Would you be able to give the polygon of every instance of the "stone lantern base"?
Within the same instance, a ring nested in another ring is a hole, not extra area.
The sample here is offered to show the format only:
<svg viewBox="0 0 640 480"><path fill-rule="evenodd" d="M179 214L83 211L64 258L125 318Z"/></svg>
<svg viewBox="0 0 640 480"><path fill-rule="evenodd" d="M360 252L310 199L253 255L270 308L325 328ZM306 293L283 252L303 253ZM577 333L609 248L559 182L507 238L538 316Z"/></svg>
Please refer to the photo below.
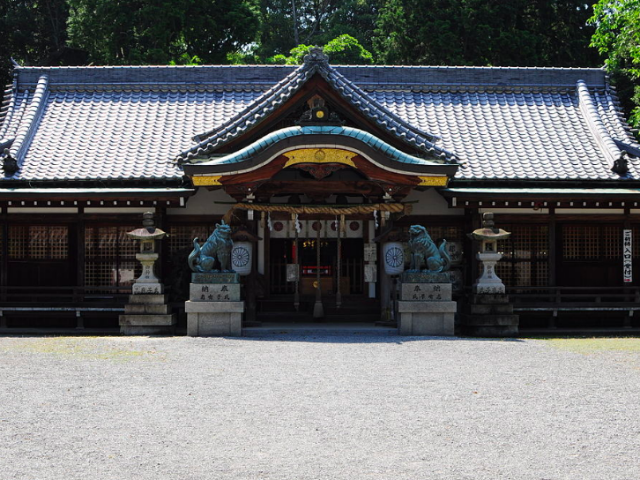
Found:
<svg viewBox="0 0 640 480"><path fill-rule="evenodd" d="M167 304L168 296L163 294L134 294L129 296L129 302L125 307L125 314L119 316L119 321L121 333L125 335L170 335L174 334L177 321L175 314L171 314L171 307Z"/></svg>
<svg viewBox="0 0 640 480"><path fill-rule="evenodd" d="M519 316L513 313L513 305L509 301L509 296L502 294L472 294L469 299L469 303L465 308L465 312L460 316L461 328L461 333L465 335L479 337L514 337L518 335L519 327Z"/></svg>

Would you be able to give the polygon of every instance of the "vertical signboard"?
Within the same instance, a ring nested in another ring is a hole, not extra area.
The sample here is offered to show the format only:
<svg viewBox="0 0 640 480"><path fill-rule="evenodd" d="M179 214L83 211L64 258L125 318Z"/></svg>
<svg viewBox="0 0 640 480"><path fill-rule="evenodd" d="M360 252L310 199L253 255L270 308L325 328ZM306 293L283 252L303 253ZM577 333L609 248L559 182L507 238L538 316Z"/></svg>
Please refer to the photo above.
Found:
<svg viewBox="0 0 640 480"><path fill-rule="evenodd" d="M623 279L624 283L630 283L633 281L632 268L633 253L632 242L632 229L623 229Z"/></svg>

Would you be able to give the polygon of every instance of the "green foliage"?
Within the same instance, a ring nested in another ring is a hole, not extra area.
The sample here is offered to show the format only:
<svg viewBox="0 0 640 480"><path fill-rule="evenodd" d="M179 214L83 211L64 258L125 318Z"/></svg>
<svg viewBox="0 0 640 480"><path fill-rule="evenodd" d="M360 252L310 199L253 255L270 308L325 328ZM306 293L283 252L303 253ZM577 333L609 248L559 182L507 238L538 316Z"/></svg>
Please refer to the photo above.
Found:
<svg viewBox="0 0 640 480"><path fill-rule="evenodd" d="M356 39L366 49L371 50L372 46L371 40L373 35L377 13L377 0L261 0L261 26L258 43L259 47L257 53L262 58L268 58L277 55L285 55L298 45L322 45L343 34L347 34Z"/></svg>
<svg viewBox="0 0 640 480"><path fill-rule="evenodd" d="M68 26L70 45L87 51L92 62L102 64L152 64L185 63L185 59L197 58L206 63L226 62L227 54L252 41L258 26L257 8L252 0L140 0L133 2L116 2L112 0L68 0L70 11Z"/></svg>
<svg viewBox="0 0 640 480"><path fill-rule="evenodd" d="M587 66L600 64L597 54L588 48L592 29L584 26L591 13L583 0L512 0L508 2L497 0L383 0L380 5L373 42L375 55L382 64L417 64L535 66Z"/></svg>
<svg viewBox="0 0 640 480"><path fill-rule="evenodd" d="M83 63L87 57L67 47L67 37L66 24L68 16L68 5L66 0L23 0L0 2L0 69L0 81L4 84L9 81L11 65L10 58L12 57L20 63L30 65L55 65Z"/></svg>
<svg viewBox="0 0 640 480"><path fill-rule="evenodd" d="M636 127L640 126L640 0L600 0L594 7L594 13L590 21L597 28L592 38L592 46L598 48L599 52L606 56L605 66L618 87L618 91L625 108L631 110L630 121Z"/></svg>
<svg viewBox="0 0 640 480"><path fill-rule="evenodd" d="M327 43L324 48L324 52L328 55L332 63L337 64L369 64L373 63L373 55L368 51L353 37L347 34L343 34Z"/></svg>
<svg viewBox="0 0 640 480"><path fill-rule="evenodd" d="M343 34L329 41L323 48L324 52L328 55L330 60L333 64L356 65L369 64L373 63L373 55L368 51L353 37L347 34ZM290 57L285 57L282 55L277 56L280 61L284 60L284 64L291 65L302 64L304 58L309 52L313 45L300 44L290 50Z"/></svg>
<svg viewBox="0 0 640 480"><path fill-rule="evenodd" d="M304 58L309 52L313 45L308 45L300 44L290 50L290 55L287 59L287 64L291 65L300 64L302 63Z"/></svg>

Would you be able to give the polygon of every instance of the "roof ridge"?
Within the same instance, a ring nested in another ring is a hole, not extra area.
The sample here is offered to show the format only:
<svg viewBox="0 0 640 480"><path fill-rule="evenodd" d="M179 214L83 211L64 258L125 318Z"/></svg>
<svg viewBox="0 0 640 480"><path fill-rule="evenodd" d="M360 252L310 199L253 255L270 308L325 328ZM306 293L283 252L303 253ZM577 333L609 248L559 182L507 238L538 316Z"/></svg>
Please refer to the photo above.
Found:
<svg viewBox="0 0 640 480"><path fill-rule="evenodd" d="M48 95L48 76L42 75L39 80L31 101L24 115L24 122L22 122L16 133L15 139L11 147L10 152L17 161L19 165L27 149L44 106Z"/></svg>
<svg viewBox="0 0 640 480"><path fill-rule="evenodd" d="M604 154L609 166L613 169L622 156L622 152L615 143L602 121L586 84L583 80L577 80L577 86L578 102L580 111L583 115L591 132L596 140L598 146Z"/></svg>
<svg viewBox="0 0 640 480"><path fill-rule="evenodd" d="M433 142L441 139L441 137L421 130L413 126L369 96L358 86L336 70L328 68L323 76L336 90L341 90L345 87L350 88L359 98L354 104L361 112L384 127L389 127L386 122L378 120L377 116L372 115L369 108L361 107L361 101L363 100L372 105L386 115L390 117L402 127L412 132L418 136L424 137L426 141L421 144L412 138L407 138L405 132L396 132L395 126L388 129L406 142L414 145L421 150L429 150L434 149L437 151L442 152L444 156L453 157L453 154L435 146ZM338 83L343 81L344 87Z"/></svg>
<svg viewBox="0 0 640 480"><path fill-rule="evenodd" d="M209 152L259 124L280 105L290 98L313 74L318 73L343 97L363 114L375 122L385 127L393 134L405 143L425 153L438 155L448 161L456 161L454 154L434 145L433 141L440 138L412 126L373 99L369 98L361 88L329 65L328 58L321 48L314 46L304 58L303 64L254 101L252 105L237 114L221 126L193 137L199 143L178 155L177 161L189 160L201 154ZM393 121L388 122L385 117Z"/></svg>
<svg viewBox="0 0 640 480"><path fill-rule="evenodd" d="M6 112L1 116L0 121L0 140L3 140L9 128L14 112L16 98L17 88L16 81L15 78L13 83L4 93L3 100L3 104L8 98L8 103Z"/></svg>
<svg viewBox="0 0 640 480"><path fill-rule="evenodd" d="M230 130L241 120L253 111L256 111L263 107L264 100L274 96L288 84L300 76L301 70L299 67L261 95L251 104L231 118L224 124L216 128L211 129L203 133L194 135L193 140L201 143L193 148L196 148L205 142L213 136L217 136L215 132L224 133ZM273 110L278 104L273 102L269 111ZM296 90L302 85L298 84ZM295 93L290 90L289 88L290 93ZM306 75L304 79L308 77Z"/></svg>

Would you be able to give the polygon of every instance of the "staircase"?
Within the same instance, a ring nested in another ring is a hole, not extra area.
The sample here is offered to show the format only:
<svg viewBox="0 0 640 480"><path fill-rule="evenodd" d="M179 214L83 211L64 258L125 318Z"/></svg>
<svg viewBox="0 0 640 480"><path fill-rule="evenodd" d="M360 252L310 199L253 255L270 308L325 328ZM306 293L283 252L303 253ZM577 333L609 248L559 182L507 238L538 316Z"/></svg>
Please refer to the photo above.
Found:
<svg viewBox="0 0 640 480"><path fill-rule="evenodd" d="M301 297L300 306L297 312L294 308L292 295L280 296L273 295L268 299L258 300L258 309L257 318L259 322L266 323L272 322L283 323L307 323L316 321L322 323L374 323L380 320L380 307L379 300L367 298L363 296L343 296L341 309L336 308L335 296L323 296L323 304L325 316L321 319L314 319L312 314L315 302L315 297Z"/></svg>

